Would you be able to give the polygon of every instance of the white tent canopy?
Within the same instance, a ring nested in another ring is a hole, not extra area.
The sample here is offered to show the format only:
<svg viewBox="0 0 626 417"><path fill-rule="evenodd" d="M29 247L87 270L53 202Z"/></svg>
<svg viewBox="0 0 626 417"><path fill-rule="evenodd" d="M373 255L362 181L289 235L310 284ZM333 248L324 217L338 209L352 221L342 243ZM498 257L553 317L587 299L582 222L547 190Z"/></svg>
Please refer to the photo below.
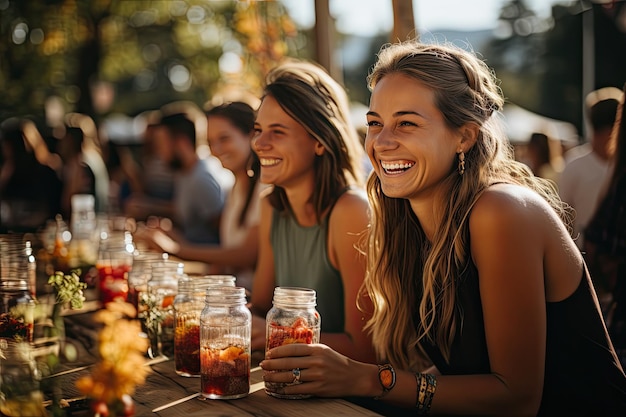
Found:
<svg viewBox="0 0 626 417"><path fill-rule="evenodd" d="M523 144L527 143L533 133L545 133L550 139L558 140L567 145L574 145L578 144L578 133L576 127L571 123L545 117L527 110L514 104L506 104L502 112L505 129L511 143L514 144Z"/></svg>

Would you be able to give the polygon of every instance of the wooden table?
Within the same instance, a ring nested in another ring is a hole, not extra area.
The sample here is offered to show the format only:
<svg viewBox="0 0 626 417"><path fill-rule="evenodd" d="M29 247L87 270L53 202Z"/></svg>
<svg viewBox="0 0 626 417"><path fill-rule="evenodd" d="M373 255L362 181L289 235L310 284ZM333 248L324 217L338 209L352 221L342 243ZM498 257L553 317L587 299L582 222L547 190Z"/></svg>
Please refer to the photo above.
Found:
<svg viewBox="0 0 626 417"><path fill-rule="evenodd" d="M261 368L257 366L252 369L250 394L246 397L234 400L206 400L200 398L200 378L181 377L175 373L173 358L160 357L148 362L151 369L144 384L138 387L136 392L132 395L136 408L136 417L159 416L164 417L257 416L266 417L275 416L279 417L284 416L330 417L339 416L381 416L375 412L344 399L329 399L315 398L300 400L287 400L275 398L265 394ZM80 394L74 385L76 380L90 372L91 365L95 362L95 346L92 342L96 330L91 327L90 313L70 315L65 318L68 338L78 349L78 360L71 364L65 364L54 377L55 385L60 386L65 399L80 398ZM75 406L68 409L68 417L82 417L87 415L84 402L74 401ZM255 352L252 363L258 363L260 352ZM187 398L187 401L176 402ZM197 398L189 398L197 394Z"/></svg>
<svg viewBox="0 0 626 417"><path fill-rule="evenodd" d="M165 417L186 416L285 416L297 416L301 415L326 417L333 416L378 416L378 414L342 399L329 399L281 400L265 394L261 368L252 368L250 393L247 397L235 400L204 400L196 398L148 415L156 415ZM136 402L145 402L149 409L156 403L163 405L198 392L200 388L199 378L187 378L176 375L171 361L167 361L152 366L154 372L153 379L158 379L163 385L151 388L151 382L142 387L134 397Z"/></svg>
<svg viewBox="0 0 626 417"><path fill-rule="evenodd" d="M381 416L375 412L343 399L329 399L315 398L300 400L285 400L272 397L265 393L262 377L262 370L258 367L252 369L250 394L246 397L234 400L205 400L199 395L201 379L182 377L174 372L174 362L164 357L163 361L156 360L154 364L149 365L152 369L145 383L139 387L133 396L136 408L136 417L158 416L167 417L251 416L273 416L280 417L305 416L309 417L360 416ZM76 371L56 376L67 397L80 396L73 386L76 380L89 372L89 366ZM72 407L68 410L70 417L76 417L87 415L83 407Z"/></svg>

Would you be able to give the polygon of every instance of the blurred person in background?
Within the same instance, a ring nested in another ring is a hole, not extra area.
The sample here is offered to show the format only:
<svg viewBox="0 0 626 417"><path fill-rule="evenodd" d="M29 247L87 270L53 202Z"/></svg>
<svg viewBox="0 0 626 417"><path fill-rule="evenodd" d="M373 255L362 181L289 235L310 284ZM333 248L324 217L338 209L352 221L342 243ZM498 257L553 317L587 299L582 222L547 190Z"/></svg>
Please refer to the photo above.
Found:
<svg viewBox="0 0 626 417"><path fill-rule="evenodd" d="M95 210L99 213L106 213L108 209L109 195L109 177L107 168L102 155L100 147L96 144L95 129L87 135L81 126L92 126L86 121L91 120L86 116L74 113L67 116L68 120L65 125L58 147L58 151L63 162L62 173L63 190L61 202L61 212L64 218L69 218L71 214L71 197L75 194L90 194L95 196Z"/></svg>
<svg viewBox="0 0 626 417"><path fill-rule="evenodd" d="M350 120L347 95L341 86L317 65L301 61L289 61L270 71L256 119L253 147L261 162L261 182L272 185L261 201L259 257L254 279L251 304L254 313L252 349L265 349L266 315L271 306L275 287L305 287L316 291L317 309L321 317L321 341L354 359L369 360L374 358L371 343L363 328L368 311L360 311L357 305L365 271L365 257L357 248L357 242L366 234L369 221L369 207L363 187L362 146Z"/></svg>
<svg viewBox="0 0 626 417"><path fill-rule="evenodd" d="M621 102L619 106L614 129L612 143L615 149L612 160L613 164L608 183L601 193L597 208L585 231L584 255L593 274L598 290L609 294L606 312L608 329L616 348L621 355L622 363L626 365L626 106L624 102L626 98L626 85L625 83Z"/></svg>
<svg viewBox="0 0 626 417"><path fill-rule="evenodd" d="M34 123L28 119L15 117L4 121L0 127L0 231L34 231L45 224L46 220L51 219L60 211L62 183L57 172L50 166L52 161L56 161L41 138Z"/></svg>
<svg viewBox="0 0 626 417"><path fill-rule="evenodd" d="M144 222L149 216L172 216L171 208L174 191L174 173L167 161L169 157L169 140L167 128L160 124L160 120L163 115L161 111L155 110L142 115L146 121L146 125L143 135L143 141L137 162L140 186L138 190L134 190L122 204L123 211L128 216Z"/></svg>
<svg viewBox="0 0 626 417"><path fill-rule="evenodd" d="M59 144L59 150L63 163L63 180L62 213L65 218L69 219L71 212L71 197L75 194L87 194L96 195L95 188L95 175L92 169L85 161L82 154L82 147L84 136L82 129L77 127L66 126L64 135Z"/></svg>
<svg viewBox="0 0 626 417"><path fill-rule="evenodd" d="M199 157L196 148L196 127L193 121L184 113L176 113L163 116L160 121L160 125L166 129L168 140L162 155L174 173L173 197L171 202L165 201L155 209L171 219L174 225L173 229L156 227L176 241L181 241L185 240L193 243L214 244L219 244L219 226L226 193L229 192L216 180L217 175L208 161Z"/></svg>
<svg viewBox="0 0 626 417"><path fill-rule="evenodd" d="M258 255L258 233L260 193L264 187L259 181L260 165L258 158L251 148L251 140L253 132L255 113L251 106L242 102L231 102L215 106L207 111L207 140L212 154L219 159L223 166L234 174L235 183L227 196L220 222L220 245L194 244L184 239L175 241L157 228L140 228L135 237L154 247L185 260L205 262L211 266L210 273L235 274L238 286L244 286L249 292L252 288L252 279Z"/></svg>
<svg viewBox="0 0 626 417"><path fill-rule="evenodd" d="M531 134L526 151L526 158L529 166L535 175L551 181L557 187L559 176L563 169L561 154L555 155L553 149L560 151L560 143L556 143L557 146L551 145L551 140L545 133L535 132Z"/></svg>
<svg viewBox="0 0 626 417"><path fill-rule="evenodd" d="M561 199L568 204L575 210L574 226L574 237L579 248L583 249L584 239L584 231L589 220L595 211L599 194L609 175L611 164L609 143L617 109L622 93L617 87L606 87L594 91L588 94L585 101L586 113L591 131L590 150L581 153L575 148L569 151L578 155L570 159L566 154L566 163L558 183L558 188Z"/></svg>
<svg viewBox="0 0 626 417"><path fill-rule="evenodd" d="M124 143L117 143L108 138L103 141L102 151L103 156L108 172L110 180L109 191L109 203L108 207L110 215L117 215L121 213L126 202L131 195L141 193L142 188L141 175L141 170L137 162L129 145Z"/></svg>

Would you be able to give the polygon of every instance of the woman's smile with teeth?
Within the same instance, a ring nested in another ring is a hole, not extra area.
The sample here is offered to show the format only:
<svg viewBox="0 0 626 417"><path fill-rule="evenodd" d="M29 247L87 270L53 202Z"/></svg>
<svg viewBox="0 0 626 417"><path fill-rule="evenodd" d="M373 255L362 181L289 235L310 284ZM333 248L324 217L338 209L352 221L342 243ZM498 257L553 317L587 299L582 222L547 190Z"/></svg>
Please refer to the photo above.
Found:
<svg viewBox="0 0 626 417"><path fill-rule="evenodd" d="M398 173L404 172L416 164L413 162L405 161L401 161L385 162L381 161L381 165L384 171L389 174Z"/></svg>
<svg viewBox="0 0 626 417"><path fill-rule="evenodd" d="M260 158L260 161L261 165L266 167L268 166L272 166L278 164L280 161L280 159L272 158Z"/></svg>

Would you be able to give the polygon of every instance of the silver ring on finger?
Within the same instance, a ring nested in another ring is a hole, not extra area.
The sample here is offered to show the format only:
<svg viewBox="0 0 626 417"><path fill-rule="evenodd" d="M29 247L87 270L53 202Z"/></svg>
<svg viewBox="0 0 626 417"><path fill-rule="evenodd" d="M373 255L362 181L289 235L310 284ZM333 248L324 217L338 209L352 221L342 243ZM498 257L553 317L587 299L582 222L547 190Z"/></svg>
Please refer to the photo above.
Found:
<svg viewBox="0 0 626 417"><path fill-rule="evenodd" d="M297 384L301 383L301 372L300 368L295 368L292 370L293 380L292 384Z"/></svg>

